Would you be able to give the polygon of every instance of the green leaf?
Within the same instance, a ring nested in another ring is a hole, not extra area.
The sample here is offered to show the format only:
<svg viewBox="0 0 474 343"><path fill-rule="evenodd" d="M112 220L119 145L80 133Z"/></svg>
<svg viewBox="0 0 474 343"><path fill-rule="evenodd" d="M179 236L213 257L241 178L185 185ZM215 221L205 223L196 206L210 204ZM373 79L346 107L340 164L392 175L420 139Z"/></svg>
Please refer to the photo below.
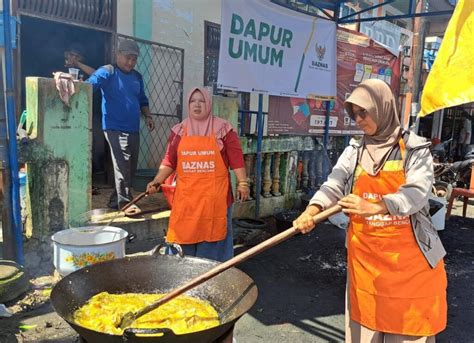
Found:
<svg viewBox="0 0 474 343"><path fill-rule="evenodd" d="M27 331L35 328L37 327L36 323L35 325L28 325L22 324L17 327L22 331Z"/></svg>

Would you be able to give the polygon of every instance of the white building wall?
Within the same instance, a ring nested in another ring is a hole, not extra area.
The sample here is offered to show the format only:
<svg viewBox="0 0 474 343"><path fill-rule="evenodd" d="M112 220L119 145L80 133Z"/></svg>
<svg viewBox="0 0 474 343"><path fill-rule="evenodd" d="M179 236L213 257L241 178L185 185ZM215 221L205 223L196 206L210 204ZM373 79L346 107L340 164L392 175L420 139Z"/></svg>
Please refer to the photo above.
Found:
<svg viewBox="0 0 474 343"><path fill-rule="evenodd" d="M151 40L161 43L182 48L184 49L184 102L188 92L192 87L203 86L204 78L204 22L208 21L216 23L220 23L221 11L221 0L153 0L153 17L152 36ZM184 112L187 116L187 109L185 105Z"/></svg>
<svg viewBox="0 0 474 343"><path fill-rule="evenodd" d="M117 0L117 33L132 36L133 36L133 26L134 0Z"/></svg>
<svg viewBox="0 0 474 343"><path fill-rule="evenodd" d="M148 40L185 49L184 50L184 100L190 88L203 85L204 73L204 21L208 21L216 23L220 23L221 0L152 0L152 35ZM134 13L133 0L118 0L118 6L117 30L119 33L134 36ZM187 109L185 105L184 112L186 116Z"/></svg>

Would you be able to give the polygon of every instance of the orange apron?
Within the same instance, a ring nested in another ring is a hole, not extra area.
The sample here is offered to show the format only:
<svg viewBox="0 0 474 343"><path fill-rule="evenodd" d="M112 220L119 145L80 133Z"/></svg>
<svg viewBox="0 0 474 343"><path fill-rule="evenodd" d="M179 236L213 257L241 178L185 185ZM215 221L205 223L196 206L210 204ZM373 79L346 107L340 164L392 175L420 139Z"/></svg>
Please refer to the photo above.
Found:
<svg viewBox="0 0 474 343"><path fill-rule="evenodd" d="M177 181L172 208L166 241L182 244L193 244L203 242L214 242L224 240L227 232L227 199L229 183L228 170L222 158L215 135L203 136L188 136L186 127L184 130L184 134L181 138L177 151Z"/></svg>
<svg viewBox="0 0 474 343"><path fill-rule="evenodd" d="M416 336L432 336L446 328L447 315L446 294L447 281L443 260L433 270L421 252L414 235L409 216L376 215L366 218L351 214L351 223L347 235L350 308L351 319L372 330L389 333ZM405 184L405 175L403 167L403 161L405 157L405 146L402 138L399 143L402 160L386 162L383 169L375 176L369 175L358 165L353 193L372 202L380 201L383 195L396 193L400 186Z"/></svg>

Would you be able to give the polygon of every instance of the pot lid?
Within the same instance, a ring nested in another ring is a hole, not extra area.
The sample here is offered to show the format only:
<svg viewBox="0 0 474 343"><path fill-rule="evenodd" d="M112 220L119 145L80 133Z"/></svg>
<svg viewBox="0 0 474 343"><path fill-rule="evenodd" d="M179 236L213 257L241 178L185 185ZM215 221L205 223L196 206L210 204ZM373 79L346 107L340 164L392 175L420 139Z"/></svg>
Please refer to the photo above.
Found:
<svg viewBox="0 0 474 343"><path fill-rule="evenodd" d="M21 272L22 272L23 268L15 262L14 261L4 260L0 260L0 281L10 279Z"/></svg>

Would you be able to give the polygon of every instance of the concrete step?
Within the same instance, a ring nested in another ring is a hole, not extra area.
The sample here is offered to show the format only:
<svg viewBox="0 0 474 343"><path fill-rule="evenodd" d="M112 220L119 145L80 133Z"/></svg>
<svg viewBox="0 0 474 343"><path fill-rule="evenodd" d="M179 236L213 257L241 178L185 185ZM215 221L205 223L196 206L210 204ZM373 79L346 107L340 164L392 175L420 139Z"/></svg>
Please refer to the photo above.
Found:
<svg viewBox="0 0 474 343"><path fill-rule="evenodd" d="M138 240L147 240L164 239L168 225L171 210L162 210L155 212L145 213L132 217L127 217L121 214L109 225L112 226L122 228L131 234L135 234ZM95 218L95 224L99 225L108 223L111 217L115 215L116 212L111 212L103 216L103 218Z"/></svg>

